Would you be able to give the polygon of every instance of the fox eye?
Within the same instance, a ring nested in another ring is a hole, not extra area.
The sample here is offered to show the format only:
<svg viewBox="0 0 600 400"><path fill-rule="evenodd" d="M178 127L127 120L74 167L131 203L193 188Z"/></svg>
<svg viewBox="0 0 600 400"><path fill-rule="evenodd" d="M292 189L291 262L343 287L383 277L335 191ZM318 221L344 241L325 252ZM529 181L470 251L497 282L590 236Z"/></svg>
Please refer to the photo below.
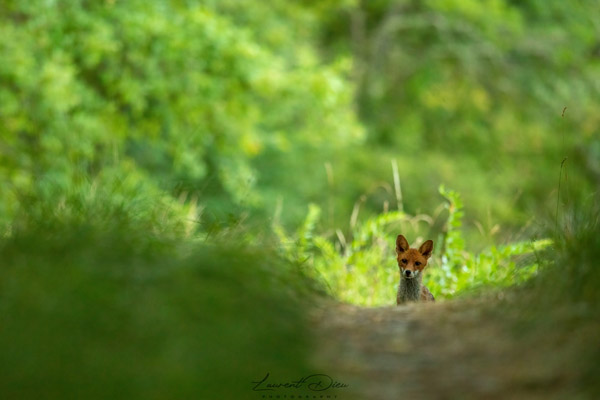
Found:
<svg viewBox="0 0 600 400"><path fill-rule="evenodd" d="M415 262L416 267L417 266L421 265L421 262L417 262L419 261Z"/></svg>
<svg viewBox="0 0 600 400"><path fill-rule="evenodd" d="M407 264L408 260L407 262L407 259L402 259L401 262L405 264Z"/></svg>

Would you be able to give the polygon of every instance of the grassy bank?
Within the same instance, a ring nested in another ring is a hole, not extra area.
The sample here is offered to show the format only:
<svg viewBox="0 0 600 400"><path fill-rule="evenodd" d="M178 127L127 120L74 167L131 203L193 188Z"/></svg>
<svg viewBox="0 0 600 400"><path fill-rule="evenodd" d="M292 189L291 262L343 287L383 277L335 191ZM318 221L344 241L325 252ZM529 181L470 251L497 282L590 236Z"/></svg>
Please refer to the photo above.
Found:
<svg viewBox="0 0 600 400"><path fill-rule="evenodd" d="M600 394L600 385L597 378L600 373L600 346L597 338L600 331L600 270L597 263L600 258L600 211L597 196L589 198L590 203L579 202L580 207L566 213L565 218L558 221L552 228L555 244L552 250L541 255L545 265L538 277L522 288L517 298L521 304L517 328L519 339L537 346L546 346L548 350L548 362L560 367L566 377L570 378L577 384L574 388L575 393L579 392L586 398L598 398Z"/></svg>
<svg viewBox="0 0 600 400"><path fill-rule="evenodd" d="M268 250L248 246L233 238L226 244L207 244L163 237L151 233L149 224L124 217L101 224L69 223L48 220L17 227L0 241L0 390L3 398L105 399L224 398L245 398L252 394L250 382L270 372L289 379L307 371L306 356L310 342L304 320L305 300L314 298L316 288L301 273Z"/></svg>

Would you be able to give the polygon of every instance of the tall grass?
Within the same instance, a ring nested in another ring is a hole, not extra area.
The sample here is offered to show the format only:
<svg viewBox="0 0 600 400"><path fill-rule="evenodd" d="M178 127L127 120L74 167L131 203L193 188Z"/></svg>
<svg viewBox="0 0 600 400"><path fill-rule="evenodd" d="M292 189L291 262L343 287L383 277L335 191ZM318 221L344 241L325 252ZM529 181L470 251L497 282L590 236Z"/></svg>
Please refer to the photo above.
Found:
<svg viewBox="0 0 600 400"><path fill-rule="evenodd" d="M525 353L537 360L536 368L555 375L554 381L561 382L559 388L571 398L595 399L600 397L600 386L598 382L600 353L598 338L600 331L600 270L597 263L600 258L600 211L596 194L591 203L573 201L580 207L565 210L563 219L557 224L553 218L548 218L547 234L552 238L552 245L539 252L536 257L542 266L536 277L515 290L499 306L504 312L511 310L509 319L502 318L514 331L516 343L520 343Z"/></svg>
<svg viewBox="0 0 600 400"><path fill-rule="evenodd" d="M424 278L424 283L438 299L449 298L475 291L483 287L506 287L526 281L538 273L538 263L533 254L549 245L551 240L526 241L503 246L491 246L478 253L467 252L461 229L464 215L462 200L457 192L440 187L440 194L447 212L442 230L436 233L433 228L435 218L429 215L410 215L401 211L389 211L352 225L347 236L339 229L332 233L316 233L321 210L315 205L311 205L304 223L293 233L288 233L279 225L275 225L274 229L280 241L283 254L286 258L312 272L314 278L323 282L332 295L343 301L368 306L393 304L399 276L394 253L396 236L401 233L413 238L416 243L430 238L434 239L434 254ZM530 255L517 262L516 256Z"/></svg>

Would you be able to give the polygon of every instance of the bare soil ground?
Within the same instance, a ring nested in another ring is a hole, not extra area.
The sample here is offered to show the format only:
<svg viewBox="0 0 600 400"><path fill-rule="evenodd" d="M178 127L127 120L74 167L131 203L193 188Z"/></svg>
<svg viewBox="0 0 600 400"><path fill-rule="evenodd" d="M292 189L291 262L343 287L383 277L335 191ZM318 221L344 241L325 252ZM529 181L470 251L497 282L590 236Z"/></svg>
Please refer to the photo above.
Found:
<svg viewBox="0 0 600 400"><path fill-rule="evenodd" d="M345 304L327 305L315 311L314 318L318 340L318 349L315 356L315 365L351 386L345 392L337 391L337 399L434 399L438 400L489 399L588 399L578 388L579 372L571 361L576 344L557 335L519 335L519 330L504 317L504 310L490 307L479 300L460 300L428 304L413 304L397 307L363 308ZM506 309L507 316L512 310Z"/></svg>

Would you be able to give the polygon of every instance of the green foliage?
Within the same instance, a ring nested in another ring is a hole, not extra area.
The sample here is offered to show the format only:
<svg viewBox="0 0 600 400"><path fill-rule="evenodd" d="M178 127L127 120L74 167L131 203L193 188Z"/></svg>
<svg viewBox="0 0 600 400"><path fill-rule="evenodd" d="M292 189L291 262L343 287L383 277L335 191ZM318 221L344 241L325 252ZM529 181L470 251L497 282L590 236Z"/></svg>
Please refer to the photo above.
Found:
<svg viewBox="0 0 600 400"><path fill-rule="evenodd" d="M395 240L398 233L418 235L418 243L422 242L424 228L430 228L433 218L422 215L411 216L403 212L393 211L368 218L351 229L350 237L346 238L340 230L336 231L337 238L333 241L323 234L319 235L314 231L319 215L319 209L311 205L307 218L294 235L287 235L281 226L276 225L274 229L280 241L284 256L291 261L305 266L306 270L312 270L313 277L324 282L332 295L344 301L369 306L391 304L395 298L399 275L394 256ZM468 293L480 288L505 287L523 283L538 273L537 261L529 258L518 264L514 258L537 252L549 246L552 242L547 239L530 242L523 242L502 246L492 246L477 254L466 251L461 229L463 214L462 200L457 192L440 187L440 194L448 201L445 205L448 211L443 233L434 245L435 251L427 269L423 282L438 299L449 298Z"/></svg>
<svg viewBox="0 0 600 400"><path fill-rule="evenodd" d="M149 198L159 189L174 197L199 202L203 225L248 215L255 221L263 221L281 204L281 220L288 228L301 220L307 203L312 202L327 210L327 230L341 225L358 197L368 194L363 209L374 215L380 213L383 202L394 203L394 192L378 186L389 179L388 159L398 159L406 210L435 209L437 188L442 181L464 194L469 215L464 226L468 237L475 224L490 218L503 223L505 237L549 206L548 193L555 188L557 166L566 155L570 191L585 191L598 182L598 104L595 19L598 10L590 0L567 5L559 0L520 2L506 0L466 1L416 1L412 0L288 2L214 0L199 2L166 1L145 2L38 0L28 2L4 1L0 7L0 110L0 222L12 221L24 196L59 205L63 196L83 181L93 181L103 174L142 182ZM565 106L569 106L564 118L558 117Z"/></svg>
<svg viewBox="0 0 600 400"><path fill-rule="evenodd" d="M231 245L212 245L166 238L149 232L147 223L114 215L110 224L103 220L73 222L47 215L45 220L15 228L10 235L0 240L0 301L2 308L0 315L0 387L5 398L107 399L190 398L242 398L249 395L252 382L270 371L288 380L307 373L308 340L304 312L307 303L318 295L310 281L295 268L269 251L246 246L231 238Z"/></svg>
<svg viewBox="0 0 600 400"><path fill-rule="evenodd" d="M199 213L195 204L176 202L163 192L132 175L122 178L115 176L106 176L110 171L106 170L91 182L83 182L62 195L58 203L52 202L43 203L34 197L22 197L19 211L14 222L8 226L8 233L16 230L39 229L51 228L56 225L67 226L77 226L86 224L102 230L121 229L129 229L133 223L144 234L150 233L173 239L185 239L195 231L197 222L193 217Z"/></svg>
<svg viewBox="0 0 600 400"><path fill-rule="evenodd" d="M513 243L505 246L497 246L493 245L476 254L465 250L465 242L461 232L462 220L464 216L462 199L456 191L446 189L442 186L439 190L441 195L448 201L445 205L448 211L448 217L444 234L442 254L438 268L430 268L423 281L433 293L438 293L445 297L452 297L481 288L489 289L493 287L506 287L523 283L537 274L538 270L537 260L527 259L522 260L525 264L518 264L514 257L534 253L541 250L553 243L548 239Z"/></svg>
<svg viewBox="0 0 600 400"><path fill-rule="evenodd" d="M585 313L597 314L599 309L595 306L600 303L600 297L597 289L600 282L600 269L596 266L600 255L600 211L598 205L598 195L594 194L585 201L578 201L579 207L572 210L567 210L565 218L555 227L548 232L554 237L553 251L544 253L540 258L547 264L543 272L537 280L533 290L537 296L538 300L546 305L555 306L562 302L569 306L576 305Z"/></svg>
<svg viewBox="0 0 600 400"><path fill-rule="evenodd" d="M600 394L597 377L600 372L599 364L600 350L597 344L597 335L600 328L600 296L598 290L600 283L600 270L597 265L600 254L600 215L598 193L589 196L574 199L572 207L563 207L564 217L546 224L546 234L553 238L553 244L537 254L539 261L543 266L535 278L527 282L521 290L513 290L502 308L513 307L513 317L518 317L512 324L517 338L533 345L545 342L555 349L547 360L562 370L574 371L573 378L573 393L583 392L582 398L597 398Z"/></svg>
<svg viewBox="0 0 600 400"><path fill-rule="evenodd" d="M598 107L600 103L598 49L600 8L594 0L571 2L562 1L460 0L383 0L379 1L327 2L334 10L325 14L321 35L329 57L350 54L354 61L354 78L358 88L357 100L361 119L368 128L369 143L347 174L361 172L367 179L354 179L349 183L356 193L368 192L373 182L387 180L389 158L398 158L405 188L411 189L404 198L409 209L433 209L437 203L433 193L442 182L464 194L469 216L467 230L472 221L499 220L505 228L516 228L552 209L553 199L547 195L556 188L557 171L563 157L568 156L569 178L572 192L586 193L597 188L599 173ZM374 201L370 206L373 211L380 211L381 201Z"/></svg>
<svg viewBox="0 0 600 400"><path fill-rule="evenodd" d="M360 140L361 128L356 123L350 106L353 88L343 80L344 63L321 64L309 45L297 40L303 51L292 54L271 43L264 45L256 34L263 23L258 20L247 26L236 24L236 16L224 4L188 4L167 1L143 2L34 1L26 4L17 2L0 4L0 33L5 38L0 45L0 115L4 122L0 128L0 151L4 160L0 168L0 218L6 221L14 216L21 196L35 197L45 202L59 202L62 195L83 179L95 179L107 170L145 187L155 186L178 196L182 192L201 196L216 212L234 205L262 208L270 199L254 188L259 174L267 171L280 162L280 169L298 168L298 163L284 163L292 150L318 153L321 158L335 149ZM280 34L287 38L285 45L292 47L296 20L289 26L279 23ZM307 186L297 185L299 195ZM266 171L260 169L267 162L271 164Z"/></svg>
<svg viewBox="0 0 600 400"><path fill-rule="evenodd" d="M363 305L392 304L399 275L393 258L395 237L400 232L418 243L432 237L436 247L424 282L439 299L464 295L478 289L523 284L548 305L556 306L555 292L583 315L592 315L597 294L597 214L551 240L530 240L504 245L517 229L557 205L553 195L561 159L565 159L560 197L566 204L600 183L598 25L600 9L594 1L430 0L325 1L250 0L158 1L10 0L0 2L0 311L0 386L7 397L146 398L245 397L231 377L257 378L258 370L294 374L306 367L305 301L321 294L324 286L338 299ZM273 246L264 230L268 220L280 244ZM395 160L394 188L389 185L389 160ZM555 248L556 260L543 258ZM348 228L342 219L352 212ZM565 271L570 279L555 279Z"/></svg>
<svg viewBox="0 0 600 400"><path fill-rule="evenodd" d="M464 215L462 199L456 191L450 190L446 190L444 186L440 186L439 192L447 201L444 205L448 212L447 227L444 239L444 245L443 269L449 271L454 269L460 271L463 267L463 256L465 252L465 244L460 230L462 226L462 222Z"/></svg>

